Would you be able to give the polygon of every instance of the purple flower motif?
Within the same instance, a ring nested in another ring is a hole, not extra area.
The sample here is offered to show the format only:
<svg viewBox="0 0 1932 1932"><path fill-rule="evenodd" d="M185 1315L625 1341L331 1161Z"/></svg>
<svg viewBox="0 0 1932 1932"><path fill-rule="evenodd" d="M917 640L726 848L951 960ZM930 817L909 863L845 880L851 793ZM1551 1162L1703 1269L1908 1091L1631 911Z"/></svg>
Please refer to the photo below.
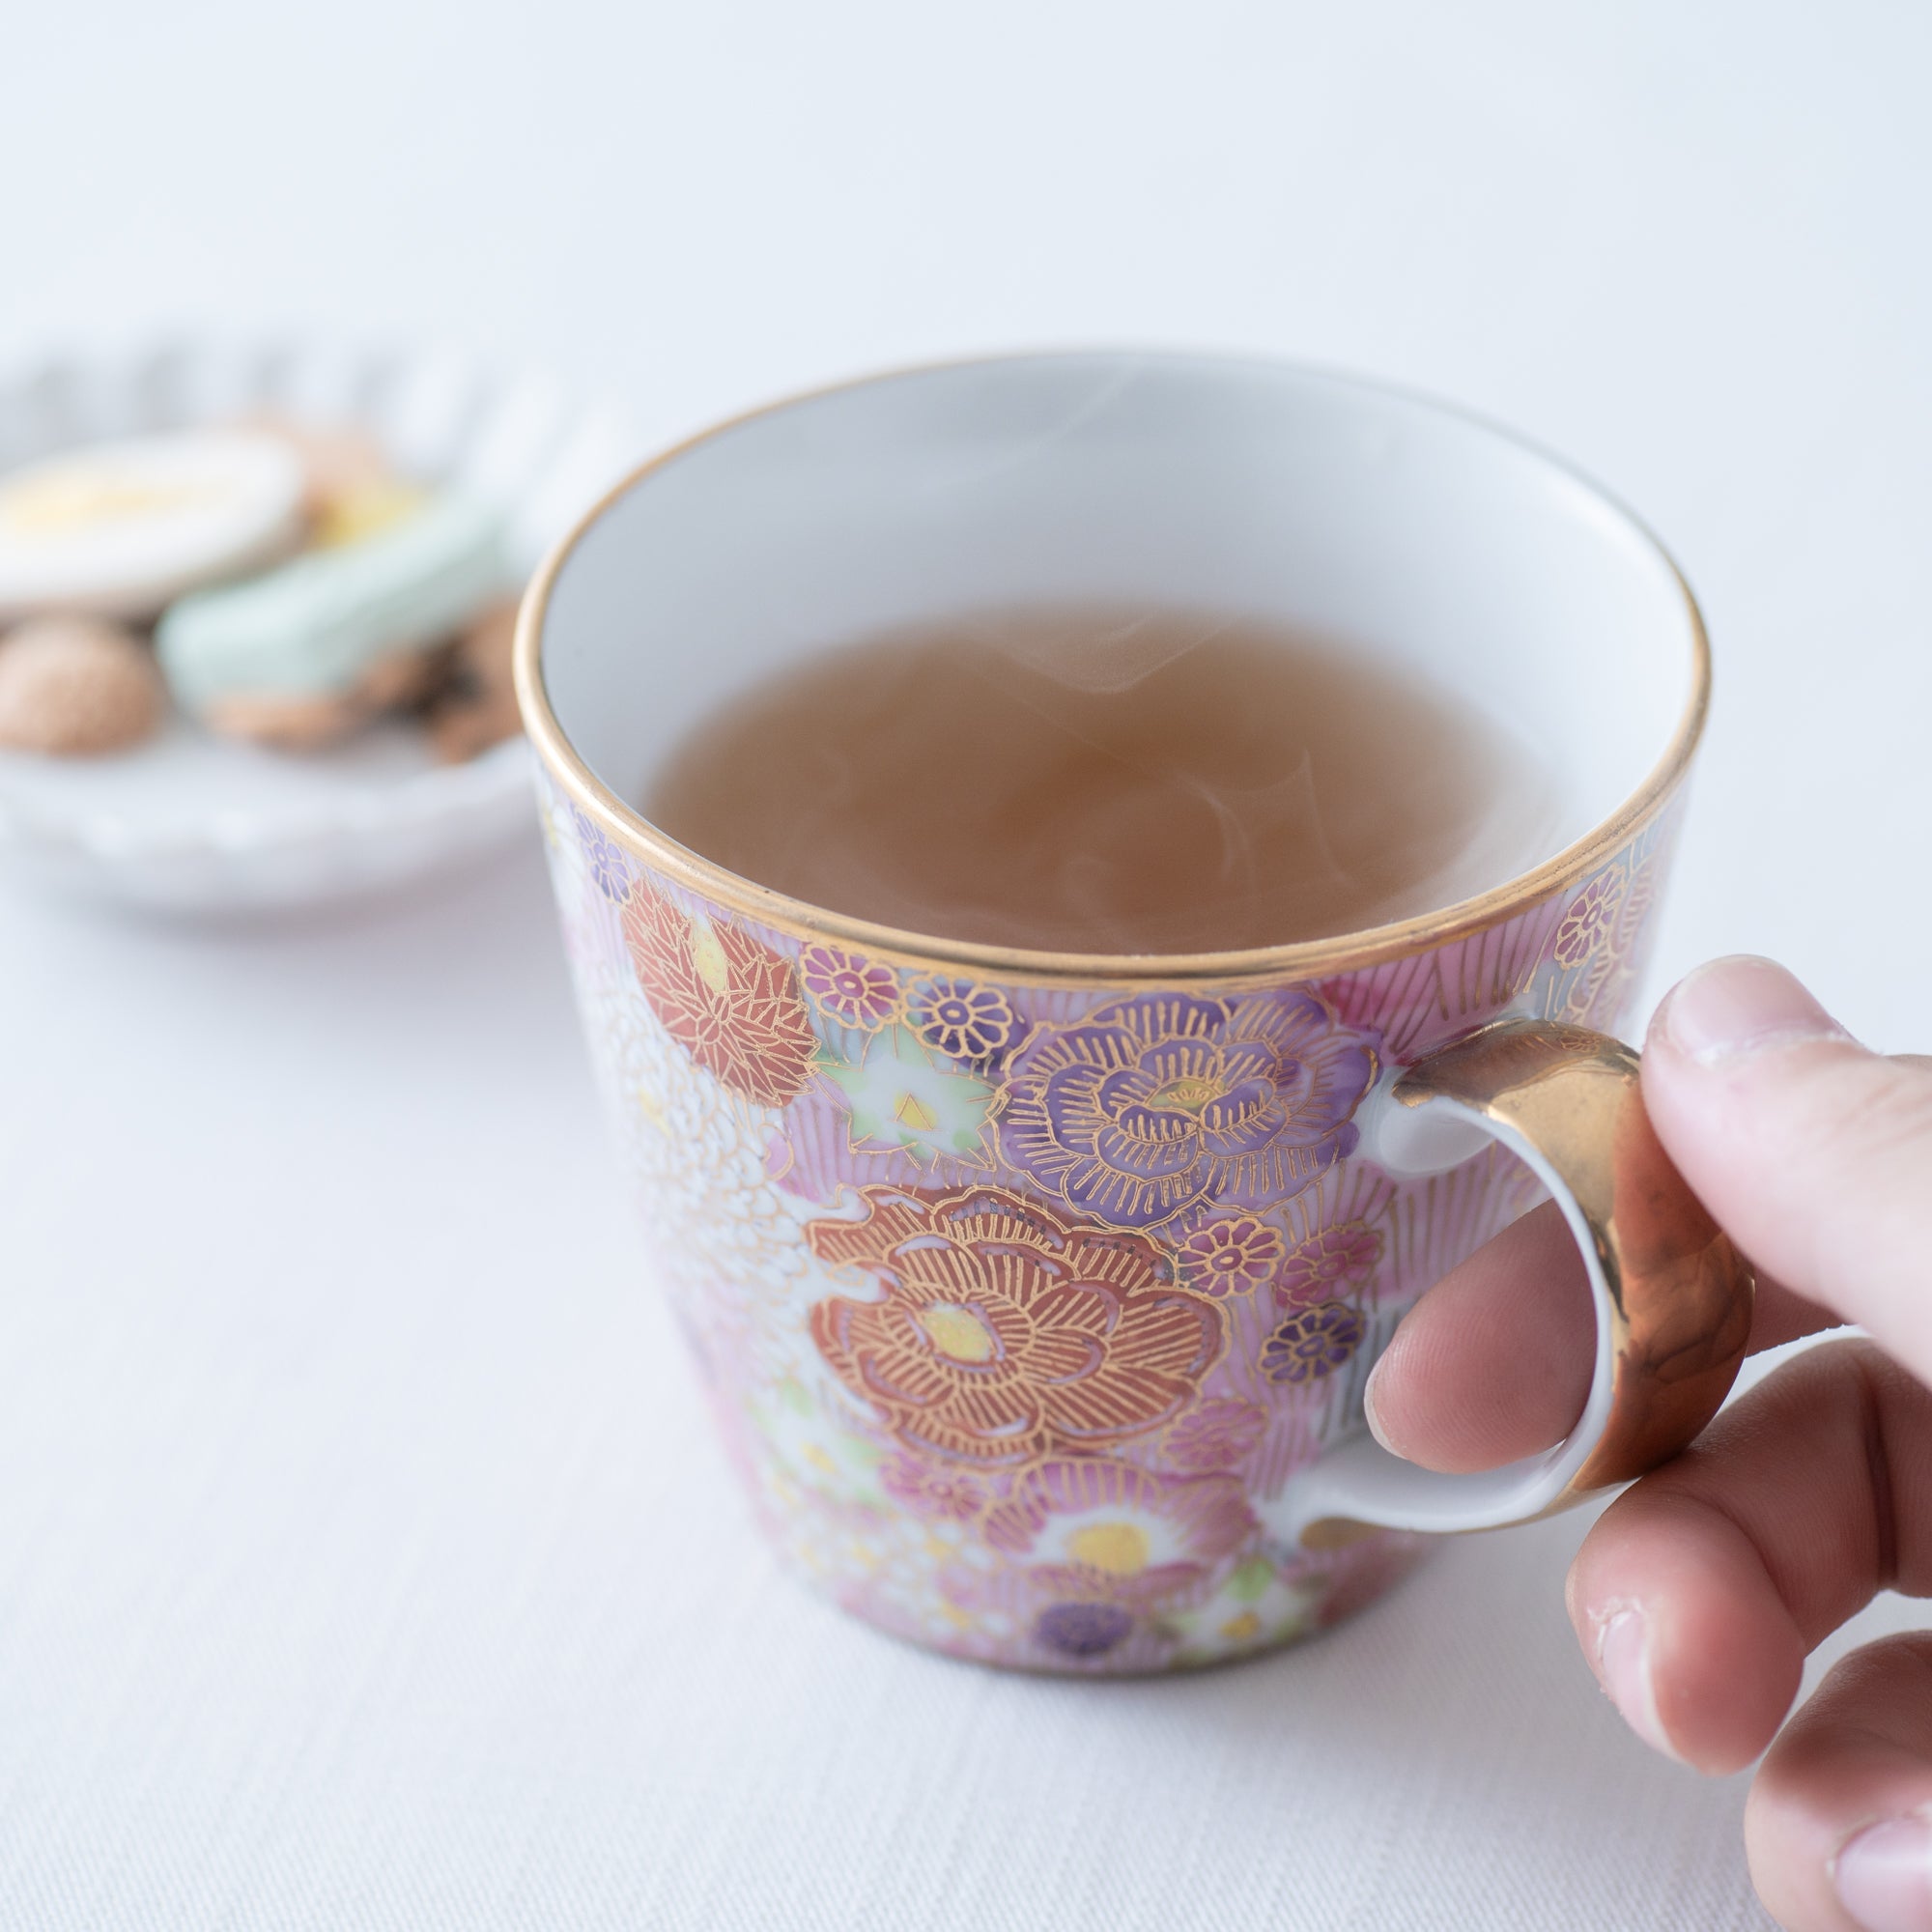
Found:
<svg viewBox="0 0 1932 1932"><path fill-rule="evenodd" d="M1074 1024L1041 1026L1012 1062L1002 1137L1007 1159L1081 1215L1117 1228L1149 1229L1190 1218L1217 1202L1262 1207L1296 1194L1354 1147L1358 1135L1350 1117L1376 1076L1376 1053L1314 994L1290 988L1218 1000L1170 993L1142 995L1110 1004Z"/></svg>
<svg viewBox="0 0 1932 1932"><path fill-rule="evenodd" d="M1051 1605L1040 1612L1035 1624L1035 1635L1043 1645L1068 1657L1084 1659L1102 1655L1118 1646L1133 1630L1132 1614L1118 1605L1094 1602L1069 1602Z"/></svg>
<svg viewBox="0 0 1932 1932"><path fill-rule="evenodd" d="M630 884L629 865L622 851L584 813L573 807L572 817L579 835L584 857L594 882L606 897L621 905L627 899Z"/></svg>
<svg viewBox="0 0 1932 1932"><path fill-rule="evenodd" d="M1009 1002L998 987L958 978L934 978L921 981L908 1002L908 1020L927 1043L952 1058L966 1060L981 1059L1007 1044L1014 1030L1014 1015Z"/></svg>
<svg viewBox="0 0 1932 1932"><path fill-rule="evenodd" d="M1366 1331L1365 1319L1358 1310L1343 1302L1327 1301L1296 1311L1277 1327L1263 1346L1260 1369L1271 1383L1297 1384L1315 1381L1345 1366L1358 1349Z"/></svg>

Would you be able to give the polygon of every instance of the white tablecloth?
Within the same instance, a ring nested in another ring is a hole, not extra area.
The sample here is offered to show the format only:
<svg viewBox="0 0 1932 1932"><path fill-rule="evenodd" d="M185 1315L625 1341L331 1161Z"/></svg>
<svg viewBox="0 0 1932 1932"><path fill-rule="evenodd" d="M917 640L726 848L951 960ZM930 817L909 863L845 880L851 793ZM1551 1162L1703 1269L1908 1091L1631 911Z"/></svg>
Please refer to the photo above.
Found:
<svg viewBox="0 0 1932 1932"><path fill-rule="evenodd" d="M1100 1686L1002 1678L895 1647L776 1576L742 1516L662 1309L639 1290L639 1251L595 1116L532 838L497 870L398 905L223 931L138 923L7 899L0 914L0 1927L34 1932L165 1927L491 1928L1733 1927L1758 1925L1737 1842L1743 1780L1710 1785L1643 1752L1593 1690L1559 1604L1578 1519L1457 1544L1385 1605L1299 1652L1188 1681ZM1720 949L1780 952L1879 1041L1924 1044L1932 414L1926 13L1908 7L1150 4L980 0L979 5L338 5L300 12L234 3L16 9L0 55L0 353L183 320L456 336L614 389L658 439L771 391L868 365L984 346L1103 339L1226 343L1349 364L1462 398L1569 452L1642 508L1704 594L1720 656L1718 714L1663 937L1663 975Z"/></svg>

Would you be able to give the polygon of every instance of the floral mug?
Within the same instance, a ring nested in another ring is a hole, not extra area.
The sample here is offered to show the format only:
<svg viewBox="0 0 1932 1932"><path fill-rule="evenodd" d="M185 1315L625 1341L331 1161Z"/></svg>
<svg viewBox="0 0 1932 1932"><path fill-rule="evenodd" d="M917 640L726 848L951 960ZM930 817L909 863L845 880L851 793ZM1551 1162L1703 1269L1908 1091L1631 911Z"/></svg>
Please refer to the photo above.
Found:
<svg viewBox="0 0 1932 1932"><path fill-rule="evenodd" d="M1335 1622L1403 1575L1435 1532L1519 1521L1636 1475L1684 1446L1713 1414L1736 1372L1749 1321L1749 1275L1662 1155L1640 1108L1634 1055L1610 1038L1639 971L1708 699L1708 650L1697 610L1671 560L1627 514L1554 461L1461 413L1323 372L1210 356L1085 354L992 359L885 376L754 412L657 459L605 498L549 558L526 598L518 647L519 696L542 764L542 812L579 999L650 1248L757 1517L790 1566L885 1631L986 1662L1100 1675L1239 1657ZM974 606L1084 598L1228 608L1311 625L1427 673L1548 751L1562 819L1536 866L1467 901L1369 931L1261 951L1176 957L1033 953L887 929L785 897L677 845L633 810L656 766L713 706L815 647ZM1577 1233L1598 1307L1598 1365L1584 1416L1550 1452L1480 1476L1431 1475L1381 1451L1362 1422L1365 1375L1408 1305L1548 1190Z"/></svg>

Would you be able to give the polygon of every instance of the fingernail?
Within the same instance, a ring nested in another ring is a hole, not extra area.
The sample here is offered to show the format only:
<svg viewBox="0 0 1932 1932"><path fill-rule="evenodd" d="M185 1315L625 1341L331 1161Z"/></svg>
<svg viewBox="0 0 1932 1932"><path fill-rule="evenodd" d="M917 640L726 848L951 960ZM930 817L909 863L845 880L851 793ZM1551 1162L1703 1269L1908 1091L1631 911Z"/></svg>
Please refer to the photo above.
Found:
<svg viewBox="0 0 1932 1932"><path fill-rule="evenodd" d="M1908 1816L1887 1820L1860 1832L1841 1849L1833 1866L1833 1881L1841 1907L1864 1932L1932 1932L1932 1829L1923 1818Z"/></svg>
<svg viewBox="0 0 1932 1932"><path fill-rule="evenodd" d="M1693 971L1669 994L1659 1019L1672 1046L1704 1065L1712 1065L1762 1047L1805 1039L1849 1037L1793 975L1772 961L1750 956L1735 956L1713 961Z"/></svg>
<svg viewBox="0 0 1932 1932"><path fill-rule="evenodd" d="M1598 1641L1599 1676L1607 1694L1629 1726L1653 1748L1673 1759L1679 1757L1663 1729L1657 1706L1651 1669L1647 1621L1641 1608L1632 1605L1615 1610L1602 1625Z"/></svg>
<svg viewBox="0 0 1932 1932"><path fill-rule="evenodd" d="M1370 1433L1377 1442L1392 1453L1398 1453L1385 1432L1378 1409L1378 1385L1382 1367L1382 1360L1378 1360L1366 1380L1363 1397L1365 1417Z"/></svg>

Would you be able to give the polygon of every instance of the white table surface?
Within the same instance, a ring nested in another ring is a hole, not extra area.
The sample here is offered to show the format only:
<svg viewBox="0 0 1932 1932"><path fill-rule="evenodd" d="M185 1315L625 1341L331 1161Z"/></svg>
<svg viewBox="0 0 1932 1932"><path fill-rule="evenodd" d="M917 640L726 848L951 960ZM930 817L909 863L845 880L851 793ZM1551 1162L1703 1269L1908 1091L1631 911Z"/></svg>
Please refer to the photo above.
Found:
<svg viewBox="0 0 1932 1932"><path fill-rule="evenodd" d="M1744 1780L1708 1784L1643 1752L1593 1690L1559 1604L1580 1520L1456 1544L1397 1598L1298 1653L1188 1681L1103 1686L1006 1679L895 1647L776 1576L714 1453L603 1145L532 838L496 870L399 905L220 931L0 904L0 1927L788 1928L1759 1926L1737 1839ZM1463 399L1573 454L1664 531L1705 598L1720 659L1718 711L1663 937L1661 977L1717 950L1778 952L1878 1042L1923 1045L1932 781L1932 252L1925 247L1932 14L1913 6L1410 4L760 4L132 5L14 9L0 31L0 355L180 321L456 337L615 391L656 440L765 394L867 366L989 346L1103 340L1229 344L1351 365Z"/></svg>

